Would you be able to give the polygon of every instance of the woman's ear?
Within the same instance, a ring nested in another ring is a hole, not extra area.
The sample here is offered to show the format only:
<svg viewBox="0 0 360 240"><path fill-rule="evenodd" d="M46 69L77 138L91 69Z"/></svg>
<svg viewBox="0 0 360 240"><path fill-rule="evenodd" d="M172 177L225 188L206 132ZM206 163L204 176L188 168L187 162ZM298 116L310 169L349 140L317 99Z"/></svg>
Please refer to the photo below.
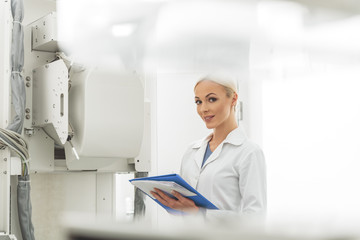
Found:
<svg viewBox="0 0 360 240"><path fill-rule="evenodd" d="M238 94L235 92L234 92L232 100L232 106L236 106L237 101L238 99Z"/></svg>

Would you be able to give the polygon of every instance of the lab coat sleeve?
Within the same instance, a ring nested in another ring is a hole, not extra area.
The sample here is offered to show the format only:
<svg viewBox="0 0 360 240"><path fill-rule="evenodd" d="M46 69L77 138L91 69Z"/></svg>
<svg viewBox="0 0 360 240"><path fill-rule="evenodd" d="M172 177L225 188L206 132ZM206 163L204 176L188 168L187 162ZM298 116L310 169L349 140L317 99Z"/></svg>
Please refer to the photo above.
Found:
<svg viewBox="0 0 360 240"><path fill-rule="evenodd" d="M266 175L266 168L264 156L262 151L259 147L253 151L241 162L239 172L239 183L241 198L241 212L244 214L254 214L265 215L267 206Z"/></svg>

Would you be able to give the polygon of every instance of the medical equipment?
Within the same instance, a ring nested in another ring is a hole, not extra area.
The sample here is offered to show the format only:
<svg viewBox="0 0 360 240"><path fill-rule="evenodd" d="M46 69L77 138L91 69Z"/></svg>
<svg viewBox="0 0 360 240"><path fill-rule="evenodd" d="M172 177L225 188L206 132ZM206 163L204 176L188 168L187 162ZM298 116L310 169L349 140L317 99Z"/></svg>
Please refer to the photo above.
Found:
<svg viewBox="0 0 360 240"><path fill-rule="evenodd" d="M144 86L140 74L130 69L124 69L120 58L112 58L112 62L100 62L89 64L79 63L70 51L64 52L59 43L57 35L57 19L56 12L52 11L36 20L23 26L20 20L13 22L24 30L24 41L18 44L23 47L23 69L13 70L12 74L23 78L20 83L24 90L19 96L26 100L23 107L14 101L10 101L10 82L9 70L12 64L5 57L2 59L1 82L2 97L0 102L2 110L0 117L1 122L0 165L1 173L0 196L0 232L8 236L11 232L20 237L17 216L16 192L10 191L18 182L28 188L30 181L29 177L17 180L11 176L34 174L40 178L53 178L64 175L71 181L73 172L75 178L83 179L79 185L96 192L92 197L96 204L90 207L97 214L114 214L114 173L121 172L145 173L150 171L149 144L149 124L144 122L150 120L150 102L144 100ZM11 1L18 9L12 9L9 1L1 2L1 28L7 37L12 33L10 10L21 13L25 10L22 1ZM3 129L10 123L15 111L11 109L23 109L18 118L23 120L18 133ZM31 212L30 191L26 190L25 204L27 219L19 221L21 227L24 220L31 225ZM1 56L17 55L10 53L9 41L5 38L5 42L0 41ZM82 196L73 196L75 204L81 205ZM30 235L22 230L23 239L32 239ZM90 183L86 180L90 177L96 180ZM22 196L22 192L18 190L18 195Z"/></svg>

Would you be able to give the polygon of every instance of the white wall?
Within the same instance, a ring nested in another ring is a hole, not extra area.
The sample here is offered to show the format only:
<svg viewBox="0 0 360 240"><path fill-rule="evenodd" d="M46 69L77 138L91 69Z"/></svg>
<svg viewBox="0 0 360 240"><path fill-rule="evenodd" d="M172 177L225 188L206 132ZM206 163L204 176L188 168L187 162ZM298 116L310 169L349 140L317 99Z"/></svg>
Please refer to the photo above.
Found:
<svg viewBox="0 0 360 240"><path fill-rule="evenodd" d="M311 74L299 77L290 77L283 80L264 81L263 112L264 131L263 135L265 153L268 161L269 197L269 218L277 220L296 218L302 221L309 219L313 221L326 221L332 224L339 224L350 223L360 217L360 211L358 207L360 200L360 195L357 190L360 179L358 172L360 154L359 147L360 96L358 92L360 85L358 77L360 73L358 67L352 67L341 69L334 65L332 68L315 74Z"/></svg>
<svg viewBox="0 0 360 240"><path fill-rule="evenodd" d="M360 216L359 204L360 196L357 190L360 179L358 172L360 155L359 146L360 96L357 91L360 87L358 59L360 50L353 46L349 52L348 46L352 46L352 41L360 37L356 30L360 27L359 15L334 21L322 21L311 24L311 20L307 19L302 8L292 5L290 10L298 12L282 20L285 15L261 15L263 19L264 34L261 39L255 39L251 53L251 74L254 80L258 81L261 89L261 98L259 103L261 107L263 148L267 162L268 178L268 221L270 225L279 227L283 231L294 231L299 234L305 225L308 232L349 233L357 229ZM329 19L335 16L324 10L321 14ZM273 10L287 6L278 3ZM284 36L283 32L290 32L290 36ZM291 38L291 33L297 37ZM338 38L331 38L335 34Z"/></svg>

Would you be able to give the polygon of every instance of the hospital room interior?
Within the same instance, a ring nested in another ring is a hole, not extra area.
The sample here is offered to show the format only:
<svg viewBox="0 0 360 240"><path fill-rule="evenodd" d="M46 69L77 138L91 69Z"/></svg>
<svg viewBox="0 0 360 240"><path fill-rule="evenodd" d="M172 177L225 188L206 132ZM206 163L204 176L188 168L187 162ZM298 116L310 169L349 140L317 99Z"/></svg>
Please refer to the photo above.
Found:
<svg viewBox="0 0 360 240"><path fill-rule="evenodd" d="M154 240L210 240L227 239L262 240L266 239L287 240L350 240L360 239L360 181L360 2L355 0L52 0L0 0L0 240ZM212 78L235 84L231 97L223 97L236 102L227 109L234 119L226 139L238 132L249 145L256 149L260 167L254 163L246 170L256 175L247 178L250 183L243 182L245 171L236 169L240 163L230 167L237 175L209 175L211 167L226 159L223 154L234 145L224 140L212 152L211 148L225 123L210 125L224 112L212 106L221 102L201 92L211 87L225 95L225 87ZM192 172L187 153L196 151L193 143L208 136L210 156L197 171L201 180L187 178ZM166 184L156 180L163 175L183 180L189 184L166 180L178 188L154 193L154 185L149 188L150 193L141 188L147 184ZM190 201L196 213L181 210L179 214L169 211L174 208L170 201L182 202L182 198ZM215 209L208 209L186 194L182 190L213 203ZM246 203L260 206L261 214L244 212ZM206 217L226 210L234 213L226 217ZM208 117L202 117L202 111L219 111ZM241 189L235 196L225 194L232 189ZM221 203L235 202L235 210L230 206ZM170 210L163 206L168 198ZM219 185L221 194L214 192ZM215 153L221 157L214 160Z"/></svg>

